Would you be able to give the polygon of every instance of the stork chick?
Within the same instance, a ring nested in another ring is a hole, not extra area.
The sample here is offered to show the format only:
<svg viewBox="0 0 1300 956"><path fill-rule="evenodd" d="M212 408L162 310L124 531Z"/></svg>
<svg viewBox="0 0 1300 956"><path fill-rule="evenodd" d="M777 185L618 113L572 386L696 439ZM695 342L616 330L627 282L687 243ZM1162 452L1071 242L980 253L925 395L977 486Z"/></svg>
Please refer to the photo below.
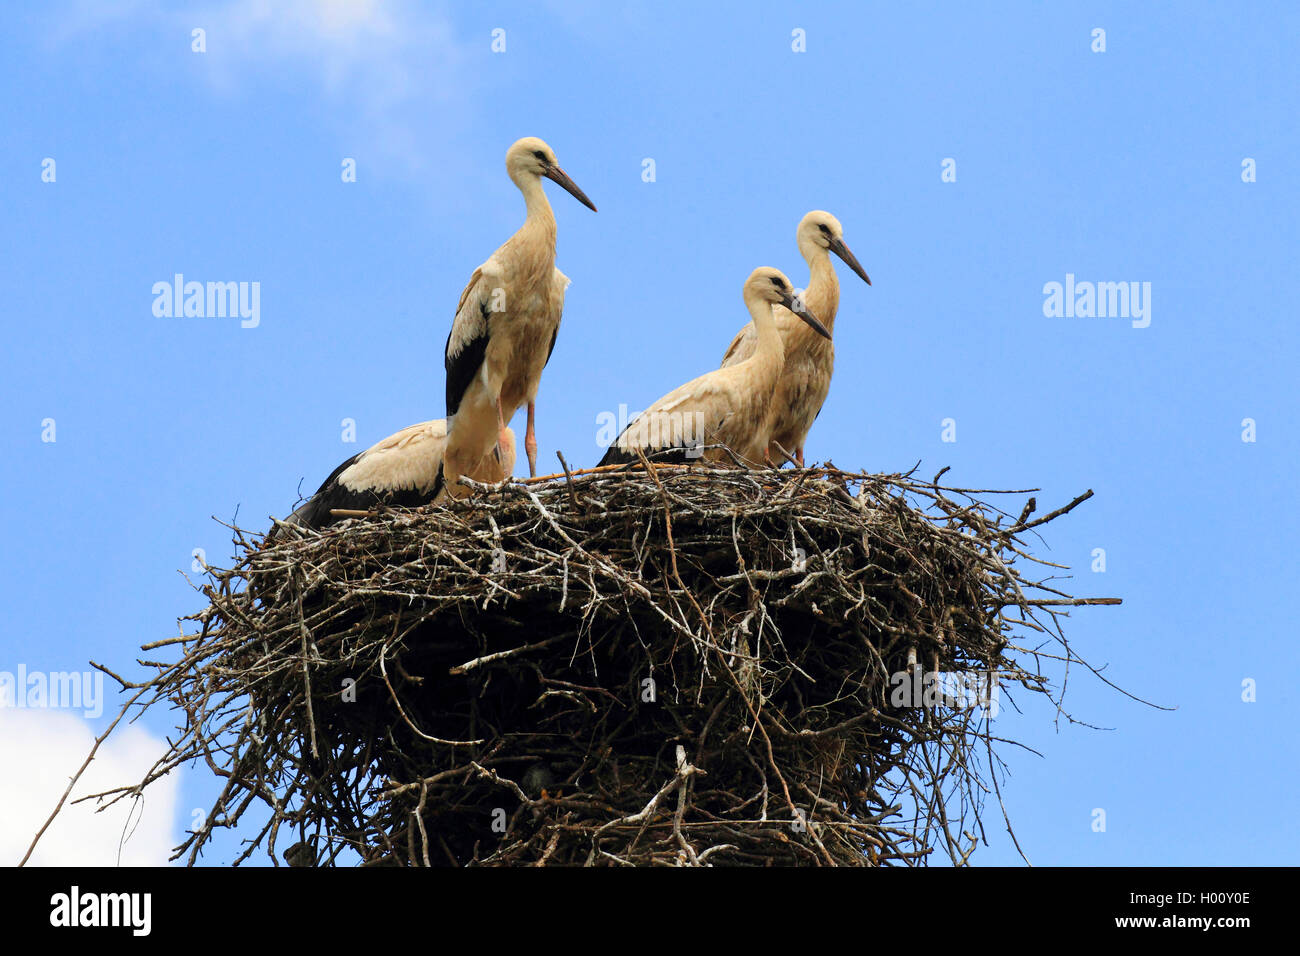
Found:
<svg viewBox="0 0 1300 956"><path fill-rule="evenodd" d="M773 397L770 447L764 450L767 460L780 463L783 458L776 445L794 454L800 467L804 466L804 447L807 435L827 397L834 365L834 346L831 338L813 334L787 309L779 307L774 310L785 350L786 363ZM802 296L803 303L824 323L827 330L833 330L839 302L839 285L829 253L833 252L870 286L870 279L844 241L841 222L828 212L815 210L806 214L800 222L796 234L798 248L810 268L810 281ZM745 361L754 353L758 335L752 323L741 330L733 340L722 361L723 368Z"/></svg>
<svg viewBox="0 0 1300 956"><path fill-rule="evenodd" d="M830 334L818 318L796 301L790 280L776 268L762 267L751 273L742 290L755 332L754 348L746 359L705 374L663 396L629 425L602 457L601 465L637 460L637 449L660 460L688 461L702 457L716 461L729 460L725 449L705 446L724 446L750 467L761 466L770 435L766 430L774 390L785 363L784 346L773 315L774 306L784 306L816 333L829 339Z"/></svg>
<svg viewBox="0 0 1300 956"><path fill-rule="evenodd" d="M501 439L513 414L526 403L528 417L525 440L530 473L536 475L535 403L542 372L554 347L569 281L555 266L556 221L540 180L548 177L593 211L596 207L558 164L553 150L541 140L530 136L513 143L506 155L507 174L524 195L527 219L518 231L475 271L460 298L445 350L448 445L444 462L445 478L450 494L461 498L469 489L457 481Z"/></svg>
<svg viewBox="0 0 1300 956"><path fill-rule="evenodd" d="M347 460L332 472L314 495L284 521L310 528L320 528L341 519L331 514L332 509L365 510L378 505L413 507L435 500L439 491L437 478L442 466L447 439L446 420L440 419L408 426ZM513 472L516 454L514 433L508 428L503 431L501 444L494 447L465 474L477 482L502 482Z"/></svg>

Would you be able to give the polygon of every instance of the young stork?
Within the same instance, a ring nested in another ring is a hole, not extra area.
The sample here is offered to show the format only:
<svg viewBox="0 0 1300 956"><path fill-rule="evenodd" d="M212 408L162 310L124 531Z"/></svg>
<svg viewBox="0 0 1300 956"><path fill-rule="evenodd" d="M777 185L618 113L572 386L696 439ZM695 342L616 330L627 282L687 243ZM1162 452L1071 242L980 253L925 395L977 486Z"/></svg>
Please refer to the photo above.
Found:
<svg viewBox="0 0 1300 956"><path fill-rule="evenodd" d="M773 394L785 363L783 340L773 315L775 306L784 306L816 333L829 339L831 334L818 319L795 300L793 286L778 269L763 267L756 269L744 283L743 295L755 330L754 348L746 359L705 374L663 396L629 425L602 457L601 465L638 460L637 449L660 460L688 461L702 457L717 461L731 460L720 448L701 449L702 445L724 445L748 466L761 466L770 436L766 430Z"/></svg>
<svg viewBox="0 0 1300 956"><path fill-rule="evenodd" d="M794 454L800 467L804 466L804 447L807 435L828 395L834 360L834 346L830 338L814 335L785 308L776 308L775 312L786 355L786 364L774 394L770 428L772 445L766 451L767 460L780 464L783 460L775 444ZM798 249L810 267L810 281L802 296L803 303L832 331L839 303L839 284L828 253L833 252L870 286L870 279L844 241L841 223L828 212L817 210L805 214L796 232ZM758 336L752 323L738 333L723 358L722 368L742 363L754 353Z"/></svg>
<svg viewBox="0 0 1300 956"><path fill-rule="evenodd" d="M332 509L366 510L378 504L412 507L430 502L437 496L437 475L442 465L447 438L446 420L440 419L409 426L350 458L333 471L315 494L284 521L310 528L320 528L341 519L331 514ZM514 433L508 428L503 432L501 444L493 447L466 475L479 482L498 482L504 480L513 472L516 454Z"/></svg>
<svg viewBox="0 0 1300 956"><path fill-rule="evenodd" d="M530 136L514 143L507 152L506 165L510 178L524 195L527 215L523 226L474 272L460 299L445 350L447 410L449 437L443 475L452 495L460 498L469 491L456 480L497 443L517 409L527 404L526 450L531 476L536 474L535 402L542 371L553 349L562 313L564 294L569 281L555 266L556 222L540 180L550 178L594 212L596 207L558 164L552 149L541 140Z"/></svg>

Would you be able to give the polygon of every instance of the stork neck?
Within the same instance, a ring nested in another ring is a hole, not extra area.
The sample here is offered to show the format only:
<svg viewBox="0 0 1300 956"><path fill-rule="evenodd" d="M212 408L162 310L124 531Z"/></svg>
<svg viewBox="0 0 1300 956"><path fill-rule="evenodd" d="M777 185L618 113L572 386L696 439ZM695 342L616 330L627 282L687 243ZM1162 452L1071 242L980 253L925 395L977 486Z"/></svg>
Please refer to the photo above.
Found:
<svg viewBox="0 0 1300 956"><path fill-rule="evenodd" d="M810 270L810 280L804 294L804 301L808 307L826 327L830 332L833 328L839 300L839 284L828 250L819 246L807 259Z"/></svg>
<svg viewBox="0 0 1300 956"><path fill-rule="evenodd" d="M756 359L774 359L780 362L784 362L784 348L781 335L774 318L772 305L760 299L746 301L756 333L757 341L754 355Z"/></svg>
<svg viewBox="0 0 1300 956"><path fill-rule="evenodd" d="M525 176L518 185L524 197L526 205L526 224L534 224L548 226L553 231L555 227L555 220L551 206L547 198L539 176Z"/></svg>

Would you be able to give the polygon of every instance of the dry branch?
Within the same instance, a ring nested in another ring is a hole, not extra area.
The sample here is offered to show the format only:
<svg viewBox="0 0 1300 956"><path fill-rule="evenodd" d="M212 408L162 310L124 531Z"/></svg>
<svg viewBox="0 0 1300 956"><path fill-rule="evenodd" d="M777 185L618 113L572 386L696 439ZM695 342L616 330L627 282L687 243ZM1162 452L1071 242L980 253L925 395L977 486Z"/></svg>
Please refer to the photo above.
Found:
<svg viewBox="0 0 1300 956"><path fill-rule="evenodd" d="M1071 597L1035 577L1020 534L1069 511L1087 496L1030 523L1028 506L1016 517L968 492L903 475L879 476L820 469L750 472L641 464L482 487L466 503L355 517L318 533L284 526L271 546L236 529L237 560L201 586L208 603L185 636L147 646L176 648L179 657L136 686L136 708L169 705L179 713L179 732L145 781L96 796L109 802L134 795L177 766L201 760L223 783L204 825L176 851L193 864L218 829L235 828L248 842L241 860L260 850L302 864L435 865L917 865L936 852L965 864L976 844L985 797L997 794L999 766L986 703L899 701L895 693L921 669L990 678L1003 698L1016 688L1052 696L1043 661L1078 661L1056 624L1066 608L1115 600ZM1052 652L1014 647L1020 629L1057 640Z"/></svg>

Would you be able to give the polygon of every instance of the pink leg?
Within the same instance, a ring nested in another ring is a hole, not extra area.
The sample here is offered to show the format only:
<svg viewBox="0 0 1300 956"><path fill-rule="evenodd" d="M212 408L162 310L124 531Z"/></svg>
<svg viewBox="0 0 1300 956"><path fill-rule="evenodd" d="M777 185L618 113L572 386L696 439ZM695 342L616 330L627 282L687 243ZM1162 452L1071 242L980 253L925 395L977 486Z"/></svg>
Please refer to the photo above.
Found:
<svg viewBox="0 0 1300 956"><path fill-rule="evenodd" d="M497 402L498 422L499 430L497 448L498 456L500 459L504 452L506 426L504 422L502 405L499 396Z"/></svg>
<svg viewBox="0 0 1300 956"><path fill-rule="evenodd" d="M527 407L527 422L525 444L526 453L529 461L530 477L536 477L537 443L535 437L535 403L530 401Z"/></svg>
<svg viewBox="0 0 1300 956"><path fill-rule="evenodd" d="M801 469L805 467L804 452L802 445L796 449L795 455L798 465Z"/></svg>

